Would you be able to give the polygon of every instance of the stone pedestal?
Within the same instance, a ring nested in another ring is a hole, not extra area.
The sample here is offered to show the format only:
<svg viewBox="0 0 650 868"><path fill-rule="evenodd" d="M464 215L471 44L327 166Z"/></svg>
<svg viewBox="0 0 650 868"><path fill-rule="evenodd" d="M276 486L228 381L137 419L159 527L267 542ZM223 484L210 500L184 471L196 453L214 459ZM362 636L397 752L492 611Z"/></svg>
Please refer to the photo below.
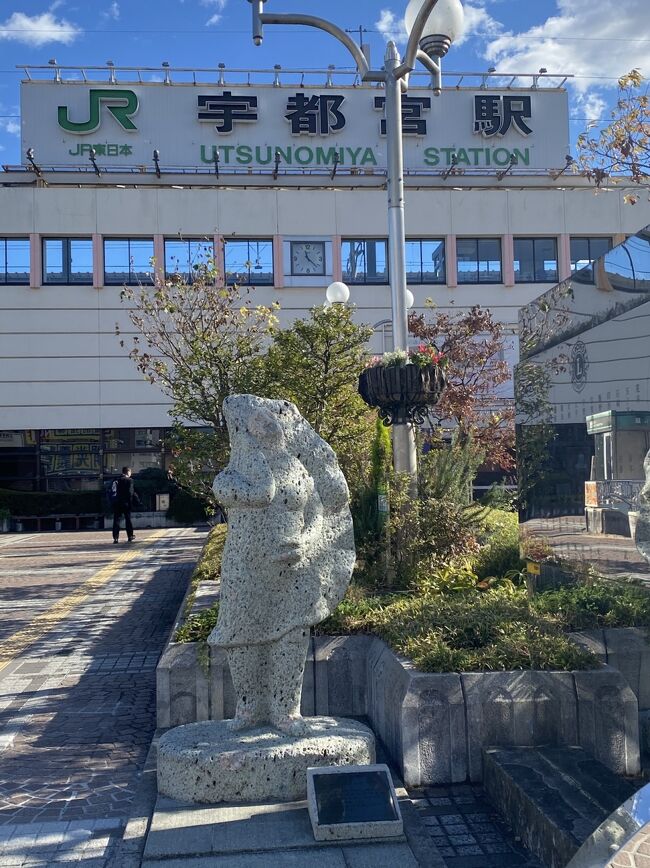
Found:
<svg viewBox="0 0 650 868"><path fill-rule="evenodd" d="M306 798L306 772L308 767L357 764L362 765L375 763L375 738L369 728L353 720L327 717L304 718L307 730L304 735L295 738L273 728L263 727L237 732L231 732L227 721L210 721L179 726L163 735L158 745L158 790L160 794L185 802L216 804L224 802L239 803L270 800L293 801Z"/></svg>

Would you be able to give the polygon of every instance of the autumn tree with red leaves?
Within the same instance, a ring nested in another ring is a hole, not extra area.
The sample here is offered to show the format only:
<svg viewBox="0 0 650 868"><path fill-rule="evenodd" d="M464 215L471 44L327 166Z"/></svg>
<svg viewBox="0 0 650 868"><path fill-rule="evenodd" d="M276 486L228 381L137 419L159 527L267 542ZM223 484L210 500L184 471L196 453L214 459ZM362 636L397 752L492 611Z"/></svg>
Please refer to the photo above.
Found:
<svg viewBox="0 0 650 868"><path fill-rule="evenodd" d="M409 318L409 332L424 343L434 345L445 357L447 384L438 405L429 409L429 418L433 428L451 423L456 427L461 440L470 438L484 453L490 463L507 471L514 467L514 403L496 397L496 389L511 378L511 373L507 362L502 359L506 336L504 326L495 320L489 310L474 305L470 310L453 314L432 311L430 315L412 313Z"/></svg>

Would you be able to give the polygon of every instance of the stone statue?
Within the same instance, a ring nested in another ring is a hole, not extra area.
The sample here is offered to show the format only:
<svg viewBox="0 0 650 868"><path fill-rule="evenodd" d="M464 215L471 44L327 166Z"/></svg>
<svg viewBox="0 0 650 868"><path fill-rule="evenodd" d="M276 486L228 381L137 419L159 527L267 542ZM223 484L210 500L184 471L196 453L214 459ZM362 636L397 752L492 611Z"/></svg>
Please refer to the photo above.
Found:
<svg viewBox="0 0 650 868"><path fill-rule="evenodd" d="M310 627L322 621L341 600L350 581L355 558L353 530L347 485L333 451L314 431L292 403L236 394L225 400L223 407L231 443L230 465L214 479L216 498L228 508L228 532L221 568L221 596L218 623L207 641L226 652L237 698L235 719L201 721L180 726L161 735L157 753L159 793L184 801L209 803L304 799L306 795L308 767L374 763L375 742L372 730L354 720L321 716L302 718L299 711Z"/></svg>
<svg viewBox="0 0 650 868"><path fill-rule="evenodd" d="M644 463L644 469L646 482L639 495L640 507L639 516L636 527L635 540L636 546L641 555L650 563L650 450L646 456Z"/></svg>
<svg viewBox="0 0 650 868"><path fill-rule="evenodd" d="M328 616L345 594L354 567L355 553L348 487L332 449L315 432L292 403L236 394L226 399L223 408L231 443L231 458L228 467L215 478L213 489L218 500L227 507L229 524L221 571L221 596L218 623L207 641L226 650L237 699L236 714L229 727L234 730L270 725L291 736L301 736L307 728L300 714L302 684L309 639L309 628Z"/></svg>

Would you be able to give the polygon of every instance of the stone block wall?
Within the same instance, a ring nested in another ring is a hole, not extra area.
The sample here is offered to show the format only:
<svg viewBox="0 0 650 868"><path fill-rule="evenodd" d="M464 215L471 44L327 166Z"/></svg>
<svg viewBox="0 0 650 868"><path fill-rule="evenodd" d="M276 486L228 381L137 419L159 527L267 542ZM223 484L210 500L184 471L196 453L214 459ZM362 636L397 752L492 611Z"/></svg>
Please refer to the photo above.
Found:
<svg viewBox="0 0 650 868"><path fill-rule="evenodd" d="M315 637L312 641L305 671L302 714L366 717L400 769L408 786L482 780L482 751L489 747L562 746L579 745L618 774L636 774L640 770L638 698L621 673L608 664L594 671L568 673L527 671L487 673L429 674L418 672L411 662L400 658L380 640L369 636ZM158 726L164 728L200 720L230 718L234 712L234 695L225 654L215 650L209 659L206 646L171 644L167 648L158 667ZM643 651L635 634L622 641L609 637L611 659L623 646ZM646 687L642 669L649 662L642 653L636 688L643 697ZM606 654L603 637L583 635L583 640Z"/></svg>

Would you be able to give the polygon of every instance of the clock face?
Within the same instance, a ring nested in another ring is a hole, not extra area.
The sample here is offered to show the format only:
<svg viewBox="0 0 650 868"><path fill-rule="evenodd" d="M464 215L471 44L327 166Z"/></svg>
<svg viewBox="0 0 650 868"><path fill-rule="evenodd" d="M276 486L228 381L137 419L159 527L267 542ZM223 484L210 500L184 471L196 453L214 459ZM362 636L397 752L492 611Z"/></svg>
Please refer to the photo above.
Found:
<svg viewBox="0 0 650 868"><path fill-rule="evenodd" d="M291 275L325 275L326 271L325 252L325 242L309 242L297 241L291 243Z"/></svg>

